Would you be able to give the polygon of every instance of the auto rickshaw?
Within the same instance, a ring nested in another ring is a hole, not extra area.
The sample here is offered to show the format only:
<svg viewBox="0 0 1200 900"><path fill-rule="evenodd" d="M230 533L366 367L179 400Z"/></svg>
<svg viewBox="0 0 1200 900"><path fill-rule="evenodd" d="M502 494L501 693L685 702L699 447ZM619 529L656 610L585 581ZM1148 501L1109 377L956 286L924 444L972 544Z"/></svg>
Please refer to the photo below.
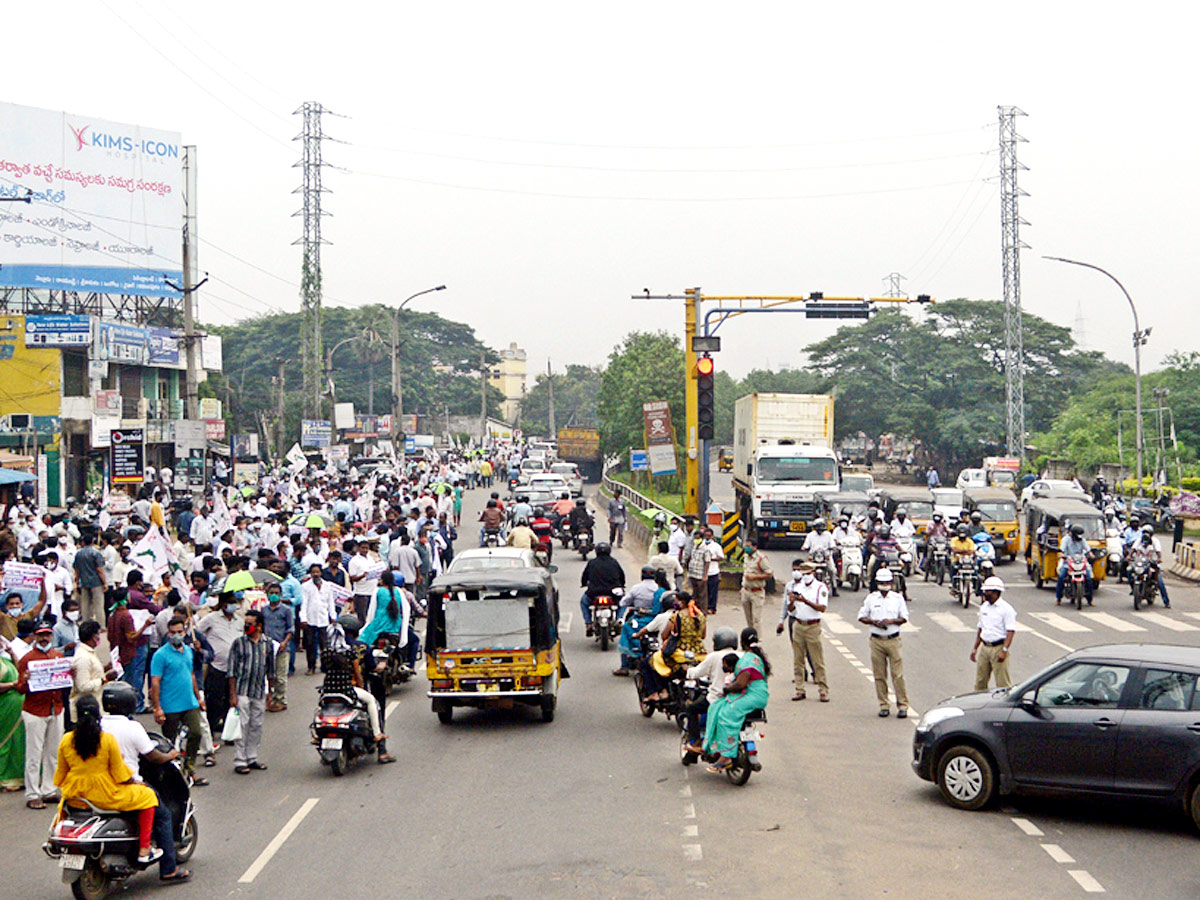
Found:
<svg viewBox="0 0 1200 900"><path fill-rule="evenodd" d="M821 491L816 493L819 515L824 518L831 529L836 526L838 518L843 514L848 515L852 522L860 516L865 515L870 501L869 497L866 493L855 491Z"/></svg>
<svg viewBox="0 0 1200 900"><path fill-rule="evenodd" d="M998 554L1008 554L1010 561L1014 560L1021 548L1019 523L1016 507L1016 499L1012 491L1001 487L975 487L964 489L963 508L970 512L979 511L984 526L993 537L1003 539L1003 546L993 539Z"/></svg>
<svg viewBox="0 0 1200 900"><path fill-rule="evenodd" d="M733 468L733 457L731 452L728 448L722 447L719 452L718 457L718 472L732 472Z"/></svg>
<svg viewBox="0 0 1200 900"><path fill-rule="evenodd" d="M1046 582L1054 583L1057 578L1062 534L1077 523L1083 527L1085 541L1094 552L1091 562L1093 580L1098 587L1105 579L1107 566L1106 539L1106 527L1103 513L1085 501L1071 497L1053 497L1033 500L1026 505L1021 523L1022 530L1021 539L1029 575L1039 589Z"/></svg>
<svg viewBox="0 0 1200 900"><path fill-rule="evenodd" d="M455 707L489 707L510 708L516 704L539 707L543 722L554 720L560 680L567 677L558 630L559 614L554 583L547 568L474 569L439 576L429 588L426 651L432 709L444 725L451 723Z"/></svg>
<svg viewBox="0 0 1200 900"><path fill-rule="evenodd" d="M902 487L886 486L879 491L878 499L883 517L887 522L891 522L898 508L904 508L916 527L916 546L918 551L923 551L925 540L924 536L931 521L934 509L935 498L931 490L925 487Z"/></svg>

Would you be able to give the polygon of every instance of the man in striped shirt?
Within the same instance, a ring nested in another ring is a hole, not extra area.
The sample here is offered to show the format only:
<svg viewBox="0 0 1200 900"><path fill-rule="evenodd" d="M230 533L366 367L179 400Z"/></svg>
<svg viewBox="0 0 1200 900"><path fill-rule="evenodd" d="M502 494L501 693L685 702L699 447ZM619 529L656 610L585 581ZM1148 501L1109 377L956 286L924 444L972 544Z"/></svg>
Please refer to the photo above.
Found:
<svg viewBox="0 0 1200 900"><path fill-rule="evenodd" d="M233 641L229 654L228 680L230 710L236 709L241 721L241 737L235 741L234 772L247 775L251 770L266 770L267 766L258 760L266 702L267 672L274 672L274 654L272 642L263 632L261 612L249 609L245 614L244 634Z"/></svg>

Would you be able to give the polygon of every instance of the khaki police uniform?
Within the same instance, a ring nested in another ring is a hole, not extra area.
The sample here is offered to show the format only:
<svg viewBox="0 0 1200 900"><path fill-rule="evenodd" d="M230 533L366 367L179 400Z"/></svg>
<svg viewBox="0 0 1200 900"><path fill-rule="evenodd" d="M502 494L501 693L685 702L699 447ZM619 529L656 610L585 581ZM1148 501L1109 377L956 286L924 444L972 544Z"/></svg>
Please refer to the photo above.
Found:
<svg viewBox="0 0 1200 900"><path fill-rule="evenodd" d="M888 682L889 667L898 710L907 713L908 701L903 671L902 644L899 625L892 624L883 627L872 625L870 629L870 643L871 661L879 706L882 712L889 711ZM858 618L876 621L901 618L907 621L910 616L903 596L898 591L889 590L887 594L877 591L868 594L859 612Z"/></svg>
<svg viewBox="0 0 1200 900"><path fill-rule="evenodd" d="M760 550L756 550L754 554L744 559L741 593L741 599L747 626L753 628L760 634L763 617L763 611L766 604L766 589L767 581L773 574L766 554Z"/></svg>
<svg viewBox="0 0 1200 900"><path fill-rule="evenodd" d="M781 621L789 627L793 653L794 677L797 700L806 697L806 661L811 662L816 683L823 701L828 699L828 686L823 654L822 631L822 614L804 601L826 608L829 601L829 588L822 582L814 578L807 584L793 580L788 585L785 595Z"/></svg>
<svg viewBox="0 0 1200 900"><path fill-rule="evenodd" d="M976 667L975 691L987 690L991 676L994 675L997 688L1010 687L1012 683L1008 669L1008 657L1006 645L1009 635L1015 632L1016 610L1004 599L997 599L993 604L985 601L980 605L975 649Z"/></svg>

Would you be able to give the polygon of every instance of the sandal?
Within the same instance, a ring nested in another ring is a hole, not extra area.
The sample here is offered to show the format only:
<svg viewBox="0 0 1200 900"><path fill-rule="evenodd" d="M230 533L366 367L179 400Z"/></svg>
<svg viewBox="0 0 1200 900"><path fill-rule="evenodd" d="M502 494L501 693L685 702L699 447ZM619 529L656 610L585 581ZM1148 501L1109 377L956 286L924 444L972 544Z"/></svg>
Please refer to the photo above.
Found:
<svg viewBox="0 0 1200 900"><path fill-rule="evenodd" d="M196 777L194 776L191 783L191 787L204 787L210 785L210 781L204 777Z"/></svg>
<svg viewBox="0 0 1200 900"><path fill-rule="evenodd" d="M204 767L214 767L216 763L215 764L215 759L213 754L206 754L204 761Z"/></svg>
<svg viewBox="0 0 1200 900"><path fill-rule="evenodd" d="M169 875L159 877L160 882L173 883L181 883L190 880L190 871L181 867L177 867L175 871Z"/></svg>
<svg viewBox="0 0 1200 900"><path fill-rule="evenodd" d="M45 802L39 798L27 800L26 804L27 808L35 810L41 810L46 808Z"/></svg>
<svg viewBox="0 0 1200 900"><path fill-rule="evenodd" d="M397 758L390 754L380 754L377 758L378 764L383 765L396 762Z"/></svg>
<svg viewBox="0 0 1200 900"><path fill-rule="evenodd" d="M726 773L733 765L733 761L729 761L724 765L712 764L707 767L707 771L711 774L721 775Z"/></svg>

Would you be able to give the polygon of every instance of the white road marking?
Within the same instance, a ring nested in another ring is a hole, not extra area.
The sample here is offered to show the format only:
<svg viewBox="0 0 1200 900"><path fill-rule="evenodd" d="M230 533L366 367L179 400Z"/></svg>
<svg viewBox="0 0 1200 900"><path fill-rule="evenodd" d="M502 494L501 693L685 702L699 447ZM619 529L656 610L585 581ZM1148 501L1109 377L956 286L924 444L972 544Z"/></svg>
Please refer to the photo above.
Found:
<svg viewBox="0 0 1200 900"><path fill-rule="evenodd" d="M692 796L692 791L690 785L686 785L680 789L680 796L687 798Z"/></svg>
<svg viewBox="0 0 1200 900"><path fill-rule="evenodd" d="M1071 876L1081 887L1085 892L1094 893L1103 893L1105 890L1102 885L1085 870L1067 870Z"/></svg>
<svg viewBox="0 0 1200 900"><path fill-rule="evenodd" d="M1014 630L1017 632L1028 632L1032 630L1026 625L1018 620L1015 624Z"/></svg>
<svg viewBox="0 0 1200 900"><path fill-rule="evenodd" d="M682 836L684 837L697 838L699 833L699 827L696 825L688 825L683 827Z"/></svg>
<svg viewBox="0 0 1200 900"><path fill-rule="evenodd" d="M1200 613L1196 612L1186 612L1182 614L1187 617L1200 620Z"/></svg>
<svg viewBox="0 0 1200 900"><path fill-rule="evenodd" d="M860 631L859 627L844 620L840 614L826 612L824 616L824 621L830 632L837 634L856 634Z"/></svg>
<svg viewBox="0 0 1200 900"><path fill-rule="evenodd" d="M1033 629L1026 626L1022 626L1018 622L1017 632L1024 631L1052 645L1068 652L1073 652L1076 648L1070 646Z"/></svg>
<svg viewBox="0 0 1200 900"><path fill-rule="evenodd" d="M391 700L386 706L383 717L384 721L386 721L388 717L401 702L398 700Z"/></svg>
<svg viewBox="0 0 1200 900"><path fill-rule="evenodd" d="M1029 613L1031 617L1045 624L1064 632L1089 632L1093 630L1072 618L1068 618L1058 613Z"/></svg>
<svg viewBox="0 0 1200 900"><path fill-rule="evenodd" d="M840 648L844 646L840 640L833 638L829 638L829 643L834 646Z"/></svg>
<svg viewBox="0 0 1200 900"><path fill-rule="evenodd" d="M1138 612L1139 619L1150 622L1173 631L1193 631L1200 630L1200 628L1158 612Z"/></svg>
<svg viewBox="0 0 1200 900"><path fill-rule="evenodd" d="M683 847L683 853L685 860L694 862L701 861L703 857L702 848L700 844L685 844Z"/></svg>
<svg viewBox="0 0 1200 900"><path fill-rule="evenodd" d="M569 612L560 620L559 629L560 633L566 634L570 633L573 620L573 613Z"/></svg>
<svg viewBox="0 0 1200 900"><path fill-rule="evenodd" d="M1067 864L1074 863L1075 859L1062 849L1061 845L1050 843L1044 843L1040 845L1055 862L1062 864Z"/></svg>
<svg viewBox="0 0 1200 900"><path fill-rule="evenodd" d="M1106 612L1084 611L1081 615L1098 624L1104 625L1117 631L1126 632L1134 632L1147 631L1144 627L1131 622L1126 621Z"/></svg>
<svg viewBox="0 0 1200 900"><path fill-rule="evenodd" d="M696 819L696 814L694 804L689 803L684 805L684 818L689 819Z"/></svg>
<svg viewBox="0 0 1200 900"><path fill-rule="evenodd" d="M1012 817L1011 820L1025 835L1039 837L1044 835L1044 832L1026 818Z"/></svg>
<svg viewBox="0 0 1200 900"><path fill-rule="evenodd" d="M952 613L944 612L938 613L930 613L929 618L948 632L957 633L970 633L976 631L976 628L969 626Z"/></svg>
<svg viewBox="0 0 1200 900"><path fill-rule="evenodd" d="M301 806L240 878L238 883L252 883L275 854L319 801L319 798L309 798Z"/></svg>

